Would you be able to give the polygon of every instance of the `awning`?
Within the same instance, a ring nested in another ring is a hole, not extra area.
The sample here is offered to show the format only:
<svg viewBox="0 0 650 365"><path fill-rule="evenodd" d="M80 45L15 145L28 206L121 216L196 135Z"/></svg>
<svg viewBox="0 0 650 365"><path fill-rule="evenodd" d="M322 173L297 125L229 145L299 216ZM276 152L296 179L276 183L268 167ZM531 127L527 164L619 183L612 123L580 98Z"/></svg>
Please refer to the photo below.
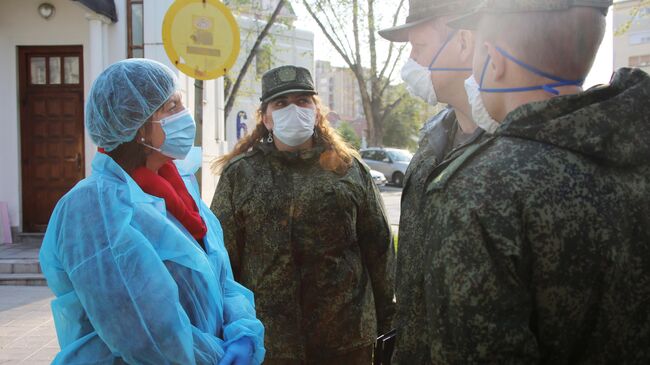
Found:
<svg viewBox="0 0 650 365"><path fill-rule="evenodd" d="M72 0L78 2L85 6L91 10L97 13L105 16L109 18L113 23L117 23L117 15L114 0Z"/></svg>

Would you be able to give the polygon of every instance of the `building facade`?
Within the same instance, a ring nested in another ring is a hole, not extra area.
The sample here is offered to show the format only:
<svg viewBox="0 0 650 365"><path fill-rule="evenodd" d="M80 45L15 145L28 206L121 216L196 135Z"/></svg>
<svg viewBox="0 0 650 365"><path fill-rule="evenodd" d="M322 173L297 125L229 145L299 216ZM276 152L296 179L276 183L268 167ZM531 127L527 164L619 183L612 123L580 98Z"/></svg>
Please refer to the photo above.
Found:
<svg viewBox="0 0 650 365"><path fill-rule="evenodd" d="M324 104L332 111L336 112L342 120L354 120L363 114L358 84L356 78L351 69L344 67L333 67L329 61L316 61L316 68L315 83Z"/></svg>
<svg viewBox="0 0 650 365"><path fill-rule="evenodd" d="M613 46L614 50L614 68L627 67L637 67L642 69L647 72L650 72L650 3L646 1L636 0L625 0L614 3L613 25L615 34Z"/></svg>
<svg viewBox="0 0 650 365"><path fill-rule="evenodd" d="M229 148L234 147L236 141L255 128L256 120L256 111L260 105L261 89L261 77L267 71L278 66L290 64L306 68L313 74L314 68L314 35L311 31L294 27L293 22L297 18L291 6L288 2L283 9L278 20L271 28L258 50L244 77L232 108L226 120L226 138L229 142ZM242 9L236 16L240 29L241 38L240 53L234 68L235 72L229 75L233 83L237 77L236 71L241 69L255 42L258 35L263 29L277 2L268 0L259 0L251 2L256 6L251 9Z"/></svg>
<svg viewBox="0 0 650 365"><path fill-rule="evenodd" d="M0 106L3 116L0 120L0 203L6 203L11 230L15 233L42 232L45 228L54 205L74 184L89 174L96 149L85 130L83 117L85 101L93 81L108 65L131 56L151 58L171 66L162 45L161 25L166 11L173 0L135 0L93 1L47 0L48 5L42 0L3 0L0 4L0 82L4 85L0 92ZM227 151L223 115L223 80L205 81L203 99L204 109L202 131L203 171L209 171L209 165L213 158ZM186 106L191 109L194 104L193 80L179 73L180 86ZM216 177L209 173L201 174L204 200L210 201L216 185ZM111 12L102 11L102 6L110 8ZM102 5L93 8L93 3Z"/></svg>
<svg viewBox="0 0 650 365"><path fill-rule="evenodd" d="M367 130L367 123L365 119L361 97L357 80L353 72L349 68L332 66L330 62L318 60L316 63L315 80L316 88L323 103L331 113L328 118L335 128L341 121L350 123L359 138L365 142Z"/></svg>

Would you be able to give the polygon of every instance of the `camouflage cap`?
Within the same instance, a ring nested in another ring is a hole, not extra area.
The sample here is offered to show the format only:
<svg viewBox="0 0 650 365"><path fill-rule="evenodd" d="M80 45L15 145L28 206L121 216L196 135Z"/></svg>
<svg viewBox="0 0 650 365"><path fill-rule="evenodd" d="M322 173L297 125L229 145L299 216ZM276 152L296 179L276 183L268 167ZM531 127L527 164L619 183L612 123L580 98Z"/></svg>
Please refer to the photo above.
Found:
<svg viewBox="0 0 650 365"><path fill-rule="evenodd" d="M286 65L275 68L268 71L262 76L262 96L260 100L265 103L279 96L292 93L309 93L313 95L317 94L314 85L312 77L309 70L305 68L291 65Z"/></svg>
<svg viewBox="0 0 650 365"><path fill-rule="evenodd" d="M613 4L613 0L481 0L473 9L470 13L453 20L447 24L451 27L459 29L475 29L481 16L486 13L495 14L515 13L524 12L543 12L565 10L574 7L592 7L599 8L606 15L609 7Z"/></svg>
<svg viewBox="0 0 650 365"><path fill-rule="evenodd" d="M389 41L398 42L408 42L408 31L412 28L416 26L438 17L450 15L460 15L471 11L477 0L409 0L409 13L406 19L406 23L402 25L380 30L378 34Z"/></svg>

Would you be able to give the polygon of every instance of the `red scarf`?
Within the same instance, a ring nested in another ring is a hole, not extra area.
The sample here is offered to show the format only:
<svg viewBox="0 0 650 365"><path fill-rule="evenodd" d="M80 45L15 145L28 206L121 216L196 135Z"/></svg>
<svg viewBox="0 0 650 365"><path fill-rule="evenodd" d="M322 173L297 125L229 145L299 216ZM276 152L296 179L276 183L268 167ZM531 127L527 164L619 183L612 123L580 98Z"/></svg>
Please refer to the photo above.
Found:
<svg viewBox="0 0 650 365"><path fill-rule="evenodd" d="M172 161L168 161L158 170L158 174L143 166L136 169L130 175L146 193L161 198L165 200L167 210L182 224L197 241L203 240L207 232L207 228L199 213L198 207L189 193L175 165Z"/></svg>
<svg viewBox="0 0 650 365"><path fill-rule="evenodd" d="M144 166L135 169L130 175L145 193L161 198L165 200L166 208L189 232L200 244L205 236L207 232L207 228L199 213L198 207L189 193L175 165L172 161L168 161L159 169L157 174ZM98 152L106 154L104 148L98 148Z"/></svg>

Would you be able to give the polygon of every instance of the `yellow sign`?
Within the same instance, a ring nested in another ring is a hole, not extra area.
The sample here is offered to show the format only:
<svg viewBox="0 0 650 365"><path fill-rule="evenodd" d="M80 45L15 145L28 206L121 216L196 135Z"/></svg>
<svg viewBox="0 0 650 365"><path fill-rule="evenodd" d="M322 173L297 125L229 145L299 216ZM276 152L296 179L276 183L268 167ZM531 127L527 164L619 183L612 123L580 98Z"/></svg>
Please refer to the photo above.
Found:
<svg viewBox="0 0 650 365"><path fill-rule="evenodd" d="M183 73L196 79L205 80L215 79L225 74L233 65L236 61L240 45L240 35L238 26L231 12L224 4L217 0L176 0L169 8L164 18L163 25L163 42L166 53L174 65Z"/></svg>

